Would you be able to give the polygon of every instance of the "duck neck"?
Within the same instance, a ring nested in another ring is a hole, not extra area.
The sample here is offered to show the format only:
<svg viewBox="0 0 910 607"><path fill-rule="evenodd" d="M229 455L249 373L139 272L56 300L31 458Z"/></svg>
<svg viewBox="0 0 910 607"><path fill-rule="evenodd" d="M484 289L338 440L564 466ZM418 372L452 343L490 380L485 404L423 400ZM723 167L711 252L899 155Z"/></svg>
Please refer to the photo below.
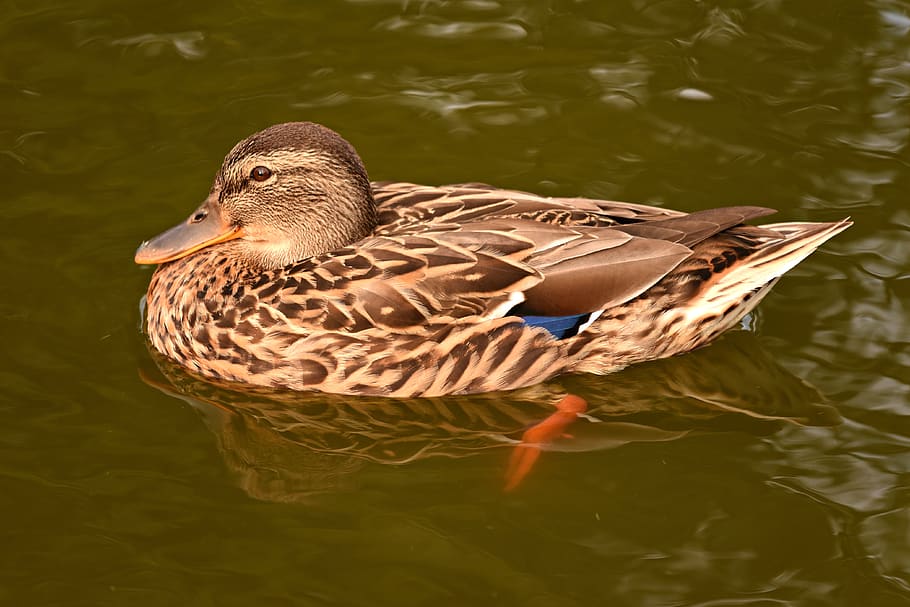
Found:
<svg viewBox="0 0 910 607"><path fill-rule="evenodd" d="M283 224L272 229L262 230L256 235L260 238L243 238L224 243L224 250L239 259L249 271L263 272L279 269L312 257L328 253L351 245L371 235L378 225L378 216L375 202L368 184L366 190L340 192L336 195L321 196L307 201L305 213L286 212Z"/></svg>

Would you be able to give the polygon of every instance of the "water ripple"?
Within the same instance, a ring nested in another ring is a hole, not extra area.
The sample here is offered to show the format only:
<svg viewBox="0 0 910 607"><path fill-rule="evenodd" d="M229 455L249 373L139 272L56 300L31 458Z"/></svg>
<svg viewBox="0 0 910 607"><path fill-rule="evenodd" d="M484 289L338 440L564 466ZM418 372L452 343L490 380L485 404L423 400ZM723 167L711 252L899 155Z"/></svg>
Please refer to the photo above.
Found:
<svg viewBox="0 0 910 607"><path fill-rule="evenodd" d="M436 21L425 17L421 18L393 17L377 24L377 30L399 33L401 32L430 38L468 40L472 39L485 40L518 40L527 37L528 33L522 25L515 23L487 22L470 22Z"/></svg>
<svg viewBox="0 0 910 607"><path fill-rule="evenodd" d="M207 54L203 45L205 38L204 34L199 31L191 31L165 34L145 34L112 40L110 44L114 46L134 47L142 51L146 56L153 57L158 56L168 48L172 48L177 54L185 59L194 60L202 59Z"/></svg>

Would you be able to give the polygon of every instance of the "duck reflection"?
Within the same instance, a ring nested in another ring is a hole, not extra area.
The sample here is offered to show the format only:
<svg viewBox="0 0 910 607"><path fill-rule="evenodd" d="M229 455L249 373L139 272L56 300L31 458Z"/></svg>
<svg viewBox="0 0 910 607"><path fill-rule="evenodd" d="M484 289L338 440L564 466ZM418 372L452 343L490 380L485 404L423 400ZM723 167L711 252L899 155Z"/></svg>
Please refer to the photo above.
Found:
<svg viewBox="0 0 910 607"><path fill-rule="evenodd" d="M287 502L304 501L315 494L353 487L357 470L369 462L399 465L434 456L463 457L489 449L512 449L503 472L505 490L517 489L526 478L543 451L600 451L633 442L671 441L693 433L737 431L763 435L775 432L786 424L835 425L841 418L816 389L777 365L751 332L731 332L712 346L675 358L641 364L608 376L575 376L513 392L439 398L391 399L253 389L203 380L153 353L157 369L140 371L145 382L170 395L182 399L198 410L218 441L224 460L245 492L257 499Z"/></svg>

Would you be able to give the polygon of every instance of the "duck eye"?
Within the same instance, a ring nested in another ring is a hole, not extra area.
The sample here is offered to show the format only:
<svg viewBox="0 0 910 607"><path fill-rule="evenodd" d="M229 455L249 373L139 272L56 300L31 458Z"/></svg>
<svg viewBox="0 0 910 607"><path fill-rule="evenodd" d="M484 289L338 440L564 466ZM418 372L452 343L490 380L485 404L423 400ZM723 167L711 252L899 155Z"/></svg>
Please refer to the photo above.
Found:
<svg viewBox="0 0 910 607"><path fill-rule="evenodd" d="M253 168L250 174L251 178L256 181L261 182L267 180L272 174L271 170L264 166L257 166Z"/></svg>

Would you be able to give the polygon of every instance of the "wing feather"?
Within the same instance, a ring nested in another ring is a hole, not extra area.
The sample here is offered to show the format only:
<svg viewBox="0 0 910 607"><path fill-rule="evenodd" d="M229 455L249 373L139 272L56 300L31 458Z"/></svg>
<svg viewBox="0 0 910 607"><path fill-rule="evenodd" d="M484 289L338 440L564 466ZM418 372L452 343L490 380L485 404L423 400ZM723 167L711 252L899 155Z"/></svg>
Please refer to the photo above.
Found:
<svg viewBox="0 0 910 607"><path fill-rule="evenodd" d="M434 187L392 182L373 184L382 224L374 236L347 249L314 259L295 269L295 279L273 294L274 312L294 317L301 329L330 327L351 332L376 328L407 332L411 328L442 325L472 315L495 317L515 312L545 316L566 316L590 313L634 298L661 280L692 253L692 246L730 227L773 211L758 207L735 207L688 213L636 204L573 198L549 198L477 184ZM326 273L336 278L327 285Z"/></svg>

